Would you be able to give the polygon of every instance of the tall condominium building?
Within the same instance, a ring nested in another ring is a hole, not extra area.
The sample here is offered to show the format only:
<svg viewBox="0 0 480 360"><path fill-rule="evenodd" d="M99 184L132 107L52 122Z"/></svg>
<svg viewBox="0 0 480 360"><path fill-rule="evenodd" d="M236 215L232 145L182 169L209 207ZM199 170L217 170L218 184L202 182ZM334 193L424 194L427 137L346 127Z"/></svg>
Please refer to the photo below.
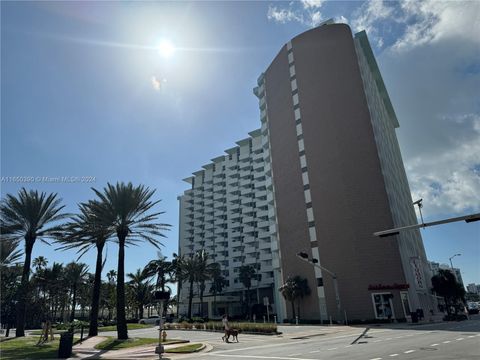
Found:
<svg viewBox="0 0 480 360"><path fill-rule="evenodd" d="M366 320L387 318L389 314L398 319L408 318L411 312L421 309L428 315L436 311L435 299L430 293L430 271L420 233L414 230L386 238L374 237L373 232L417 223L416 217L395 131L399 125L365 32L353 35L348 25L327 22L294 38L282 47L272 62L260 77L254 91L259 100L261 127L188 178L191 188L180 197L180 254L188 256L202 249L210 254L211 260L219 263L228 282L221 296L215 297L219 313L240 314L245 289L238 276L239 267L246 264L254 265L260 277L252 282L252 301L260 303L268 301L279 320L292 317L291 307L287 305L278 290L288 277L301 276L307 280L312 293L300 300L300 318L311 320ZM180 313L187 313L188 292L185 286L179 289ZM319 268L303 262L295 255L302 251L318 260ZM204 298L203 313L213 314L213 296ZM193 311L198 313L199 301L197 291Z"/></svg>

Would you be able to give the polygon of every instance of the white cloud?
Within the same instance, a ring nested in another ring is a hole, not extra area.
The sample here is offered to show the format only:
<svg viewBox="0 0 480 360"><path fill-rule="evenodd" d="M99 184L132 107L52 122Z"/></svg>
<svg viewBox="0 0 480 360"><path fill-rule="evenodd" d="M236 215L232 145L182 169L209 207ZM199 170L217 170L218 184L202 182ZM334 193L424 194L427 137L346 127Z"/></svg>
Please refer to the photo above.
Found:
<svg viewBox="0 0 480 360"><path fill-rule="evenodd" d="M427 215L473 212L480 210L480 156L480 116L473 114L467 114L452 120L459 126L463 126L470 130L472 134L468 139L459 138L454 146L446 148L439 152L432 152L424 153L406 161L406 168L412 190L412 199L424 198L424 210Z"/></svg>
<svg viewBox="0 0 480 360"><path fill-rule="evenodd" d="M473 43L480 44L480 38L478 35L480 32L480 2L476 1L441 1L429 0L420 2L409 0L401 3L401 8L404 15L401 20L407 24L404 34L396 42L393 47L396 51L403 51L418 46L439 41L443 39L453 39L451 38L466 40Z"/></svg>
<svg viewBox="0 0 480 360"><path fill-rule="evenodd" d="M270 5L268 10L267 17L270 20L275 22L284 24L288 22L298 22L309 27L314 27L319 25L324 20L322 15L319 10L325 1L322 0L303 0L301 3L301 7L298 6L299 3L292 2L288 4L288 7L279 7Z"/></svg>
<svg viewBox="0 0 480 360"><path fill-rule="evenodd" d="M305 9L313 9L320 8L323 4L326 1L324 0L301 0L302 4Z"/></svg>
<svg viewBox="0 0 480 360"><path fill-rule="evenodd" d="M293 10L289 9L282 8L278 8L274 6L270 6L268 10L267 17L270 20L281 23L284 23L292 21L296 21L303 22L303 18L300 14L296 14Z"/></svg>
<svg viewBox="0 0 480 360"><path fill-rule="evenodd" d="M382 21L391 17L394 12L394 9L388 2L380 0L365 1L358 9L354 11L351 24L354 31L356 32L365 30L370 38L375 41L378 47L382 47L384 42L383 37L379 35L379 31L375 25Z"/></svg>

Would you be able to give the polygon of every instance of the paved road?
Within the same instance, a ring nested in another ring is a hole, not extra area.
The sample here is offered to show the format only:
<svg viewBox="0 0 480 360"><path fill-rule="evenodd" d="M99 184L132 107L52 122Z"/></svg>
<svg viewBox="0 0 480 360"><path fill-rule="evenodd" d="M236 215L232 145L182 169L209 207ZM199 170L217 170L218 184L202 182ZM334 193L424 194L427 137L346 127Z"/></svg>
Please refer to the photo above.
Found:
<svg viewBox="0 0 480 360"><path fill-rule="evenodd" d="M410 324L373 327L356 344L351 343L362 333L365 328L316 326L282 326L278 329L284 333L279 336L265 336L240 334L238 343L223 343L219 333L183 331L169 330L169 338L181 338L210 343L213 347L212 352L196 354L192 356L182 356L182 359L198 359L202 357L208 359L236 359L240 360L259 359L283 360L344 359L380 360L391 359L407 360L418 359L431 359L480 360L480 316L476 316L467 321L417 325ZM154 337L159 335L154 329L142 329L128 332L132 336Z"/></svg>

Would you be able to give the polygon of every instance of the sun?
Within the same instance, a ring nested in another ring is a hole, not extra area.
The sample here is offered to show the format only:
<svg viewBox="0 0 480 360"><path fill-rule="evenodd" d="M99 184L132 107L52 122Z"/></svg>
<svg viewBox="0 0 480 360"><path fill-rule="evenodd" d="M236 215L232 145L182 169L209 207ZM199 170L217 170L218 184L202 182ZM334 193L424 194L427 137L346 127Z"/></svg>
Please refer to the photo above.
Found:
<svg viewBox="0 0 480 360"><path fill-rule="evenodd" d="M162 40L157 47L159 53L162 57L167 58L171 57L175 51L175 47L174 46L170 41L166 40Z"/></svg>

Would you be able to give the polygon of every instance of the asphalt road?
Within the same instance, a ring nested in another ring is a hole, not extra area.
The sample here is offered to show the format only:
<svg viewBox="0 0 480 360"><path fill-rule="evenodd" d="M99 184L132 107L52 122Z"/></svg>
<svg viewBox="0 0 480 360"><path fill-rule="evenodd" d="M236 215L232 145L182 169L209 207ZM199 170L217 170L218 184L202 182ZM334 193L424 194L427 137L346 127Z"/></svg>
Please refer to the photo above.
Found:
<svg viewBox="0 0 480 360"><path fill-rule="evenodd" d="M396 324L371 327L364 336L355 343L351 343L363 333L366 327L290 326L280 326L278 330L284 333L278 336L267 336L239 334L239 343L224 343L221 339L222 334L196 331L182 331L172 330L168 331L169 338L179 338L188 339L193 342L206 342L213 346L213 350L207 353L202 353L180 357L184 359L198 359L202 357L208 359L270 359L274 360L349 359L375 360L396 359L431 359L480 360L480 316L476 315L467 321L459 322L450 322L420 325L406 324ZM142 329L129 332L130 336L153 337L159 336L155 329Z"/></svg>

